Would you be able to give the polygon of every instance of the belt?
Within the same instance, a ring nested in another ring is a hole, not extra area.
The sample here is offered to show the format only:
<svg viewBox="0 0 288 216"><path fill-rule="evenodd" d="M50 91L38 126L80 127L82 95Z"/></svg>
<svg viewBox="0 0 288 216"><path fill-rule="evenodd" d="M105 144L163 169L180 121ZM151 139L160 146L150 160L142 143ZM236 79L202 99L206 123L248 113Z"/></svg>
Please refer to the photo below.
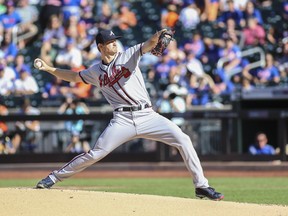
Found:
<svg viewBox="0 0 288 216"><path fill-rule="evenodd" d="M146 104L142 104L141 106L141 104L137 106L125 107L120 107L115 109L114 111L120 112L123 111L127 111L125 112L130 111L137 111L152 107L152 106L147 103Z"/></svg>

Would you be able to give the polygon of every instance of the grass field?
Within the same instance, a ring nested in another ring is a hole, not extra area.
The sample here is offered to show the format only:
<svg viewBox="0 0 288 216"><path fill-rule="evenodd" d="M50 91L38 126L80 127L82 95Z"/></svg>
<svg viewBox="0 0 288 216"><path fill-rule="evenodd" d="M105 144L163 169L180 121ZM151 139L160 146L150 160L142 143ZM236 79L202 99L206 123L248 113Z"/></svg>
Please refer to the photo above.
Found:
<svg viewBox="0 0 288 216"><path fill-rule="evenodd" d="M117 192L141 194L149 194L167 196L171 196L189 198L195 198L194 193L194 188L190 178L100 178L96 179L88 178L83 179L79 178L72 178L57 184L54 188L72 189L89 190L113 192ZM209 178L210 185L214 187L219 191L225 194L225 201L231 201L249 203L265 204L288 205L288 178L280 177L262 178L258 177L254 178ZM5 179L7 180L0 179L0 187L34 187L39 179Z"/></svg>

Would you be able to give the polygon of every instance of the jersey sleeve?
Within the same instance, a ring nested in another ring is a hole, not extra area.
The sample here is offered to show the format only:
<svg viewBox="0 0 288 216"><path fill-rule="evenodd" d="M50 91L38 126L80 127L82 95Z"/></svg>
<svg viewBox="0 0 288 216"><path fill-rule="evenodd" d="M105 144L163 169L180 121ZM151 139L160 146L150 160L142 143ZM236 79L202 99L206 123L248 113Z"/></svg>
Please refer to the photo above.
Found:
<svg viewBox="0 0 288 216"><path fill-rule="evenodd" d="M124 60L126 66L131 69L134 69L138 64L142 55L143 55L142 50L143 43L141 43L129 48L125 51L124 51L123 55L124 59L122 61Z"/></svg>
<svg viewBox="0 0 288 216"><path fill-rule="evenodd" d="M97 66L93 66L89 68L81 71L80 70L79 75L83 82L87 84L91 84L95 86L99 87L99 84L97 74L95 71L95 67Z"/></svg>

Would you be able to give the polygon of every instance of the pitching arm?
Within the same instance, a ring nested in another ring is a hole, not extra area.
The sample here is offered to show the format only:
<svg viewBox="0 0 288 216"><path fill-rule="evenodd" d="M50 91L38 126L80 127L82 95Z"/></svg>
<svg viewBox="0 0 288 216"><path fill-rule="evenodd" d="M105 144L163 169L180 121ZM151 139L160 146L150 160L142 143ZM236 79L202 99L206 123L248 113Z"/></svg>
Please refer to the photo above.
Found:
<svg viewBox="0 0 288 216"><path fill-rule="evenodd" d="M38 58L34 60L34 67L37 69L45 71L63 80L70 82L83 82L78 72L70 71L72 70L61 69L53 67L50 66L46 64L46 62L39 58Z"/></svg>

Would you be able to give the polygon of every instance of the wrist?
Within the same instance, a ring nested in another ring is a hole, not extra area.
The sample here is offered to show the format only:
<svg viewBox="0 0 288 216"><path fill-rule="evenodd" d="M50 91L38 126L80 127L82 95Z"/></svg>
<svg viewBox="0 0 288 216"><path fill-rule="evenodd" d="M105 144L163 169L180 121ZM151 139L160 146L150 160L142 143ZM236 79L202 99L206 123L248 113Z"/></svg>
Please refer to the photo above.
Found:
<svg viewBox="0 0 288 216"><path fill-rule="evenodd" d="M47 72L52 73L56 71L56 68L49 66L48 65Z"/></svg>

